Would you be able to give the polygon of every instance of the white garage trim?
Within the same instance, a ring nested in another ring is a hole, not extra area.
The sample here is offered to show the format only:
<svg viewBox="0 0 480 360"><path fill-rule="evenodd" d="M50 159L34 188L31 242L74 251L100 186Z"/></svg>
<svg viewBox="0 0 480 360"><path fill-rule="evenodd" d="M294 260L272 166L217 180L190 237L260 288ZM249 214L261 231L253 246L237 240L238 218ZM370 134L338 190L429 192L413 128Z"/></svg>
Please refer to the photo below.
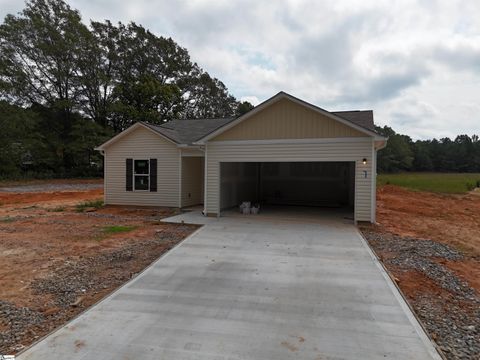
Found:
<svg viewBox="0 0 480 360"><path fill-rule="evenodd" d="M348 137L342 137L340 138L315 138L293 139L279 139L257 140L231 140L215 141L214 144L217 145L250 145L273 144L312 144L335 143L347 143L352 142L352 138ZM353 138L358 142L362 142L371 143L373 139L366 137Z"/></svg>
<svg viewBox="0 0 480 360"><path fill-rule="evenodd" d="M253 143L249 142L224 143L210 142L207 150L205 178L206 182L205 203L205 210L206 214L218 215L220 211L220 163L225 162L355 162L355 212L354 217L356 221L372 221L372 189L374 160L372 151L374 138L361 139L355 138L349 138L350 141L330 142L332 141L302 142ZM363 158L367 159L367 164L362 163Z"/></svg>

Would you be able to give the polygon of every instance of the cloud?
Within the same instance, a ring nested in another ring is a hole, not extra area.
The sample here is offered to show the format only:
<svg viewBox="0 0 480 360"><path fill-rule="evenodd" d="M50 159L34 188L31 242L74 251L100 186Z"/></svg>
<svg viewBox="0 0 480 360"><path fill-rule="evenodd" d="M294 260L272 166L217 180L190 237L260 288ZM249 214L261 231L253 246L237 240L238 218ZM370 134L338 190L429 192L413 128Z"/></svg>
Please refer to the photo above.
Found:
<svg viewBox="0 0 480 360"><path fill-rule="evenodd" d="M446 1L424 0L326 0L321 2L313 0L244 1L224 0L138 0L134 2L123 0L70 0L70 4L81 11L84 21L109 19L113 21L128 22L132 20L143 25L159 35L170 36L189 50L192 59L214 76L222 80L237 98L260 102L282 90L326 108L334 110L356 108L373 109L377 123L389 125L416 138L454 136L458 133L479 133L477 97L480 88L480 3L476 0L454 0ZM21 10L24 5L16 0L0 0L0 16Z"/></svg>
<svg viewBox="0 0 480 360"><path fill-rule="evenodd" d="M435 57L438 62L447 66L456 71L470 71L479 75L480 73L480 36L473 41L464 41L460 40L456 42L435 48L433 52Z"/></svg>
<svg viewBox="0 0 480 360"><path fill-rule="evenodd" d="M245 96L240 99L243 102L248 102L255 106L259 104L260 103L259 99L255 96Z"/></svg>

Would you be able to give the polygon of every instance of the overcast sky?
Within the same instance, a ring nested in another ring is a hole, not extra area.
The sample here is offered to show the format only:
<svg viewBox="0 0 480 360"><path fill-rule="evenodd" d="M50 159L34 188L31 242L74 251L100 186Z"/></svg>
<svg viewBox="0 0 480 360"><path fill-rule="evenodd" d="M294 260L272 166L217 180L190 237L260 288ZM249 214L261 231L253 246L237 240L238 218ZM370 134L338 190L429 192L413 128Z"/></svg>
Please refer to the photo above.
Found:
<svg viewBox="0 0 480 360"><path fill-rule="evenodd" d="M108 19L125 22L134 21L143 25L158 35L170 36L182 46L188 49L193 60L210 73L224 82L234 96L256 104L282 90L328 110L373 109L376 123L391 126L398 132L409 134L416 139L480 133L480 0L474 0L384 0L319 1L269 0L196 0L174 1L150 0L69 0L70 5L80 10L84 21ZM0 0L0 16L21 11L24 2L17 0Z"/></svg>

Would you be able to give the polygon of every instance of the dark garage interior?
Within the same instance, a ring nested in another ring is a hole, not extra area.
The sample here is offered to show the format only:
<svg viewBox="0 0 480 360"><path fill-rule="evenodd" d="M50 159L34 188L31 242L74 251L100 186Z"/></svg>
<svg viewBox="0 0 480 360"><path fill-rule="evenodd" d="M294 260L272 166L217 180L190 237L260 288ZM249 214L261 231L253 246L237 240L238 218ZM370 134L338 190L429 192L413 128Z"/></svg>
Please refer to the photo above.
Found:
<svg viewBox="0 0 480 360"><path fill-rule="evenodd" d="M220 206L221 210L236 207L245 200L265 206L301 206L348 209L353 212L354 202L355 162L223 162L220 167L221 175L221 183Z"/></svg>

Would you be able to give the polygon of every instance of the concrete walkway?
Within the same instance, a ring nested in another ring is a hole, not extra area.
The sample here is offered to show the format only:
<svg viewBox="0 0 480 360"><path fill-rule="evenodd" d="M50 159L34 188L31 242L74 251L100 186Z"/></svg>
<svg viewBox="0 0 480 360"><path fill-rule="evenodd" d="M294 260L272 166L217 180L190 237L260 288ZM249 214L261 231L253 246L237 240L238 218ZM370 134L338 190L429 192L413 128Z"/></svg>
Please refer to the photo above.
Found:
<svg viewBox="0 0 480 360"><path fill-rule="evenodd" d="M342 218L323 216L296 216L295 212L257 216L228 216L217 219L204 218L196 211L169 219L173 221L198 222L207 224L137 277L99 304L23 353L18 359L95 359L240 360L307 359L311 360L342 359L439 359L438 355L391 282L386 276L355 227Z"/></svg>

